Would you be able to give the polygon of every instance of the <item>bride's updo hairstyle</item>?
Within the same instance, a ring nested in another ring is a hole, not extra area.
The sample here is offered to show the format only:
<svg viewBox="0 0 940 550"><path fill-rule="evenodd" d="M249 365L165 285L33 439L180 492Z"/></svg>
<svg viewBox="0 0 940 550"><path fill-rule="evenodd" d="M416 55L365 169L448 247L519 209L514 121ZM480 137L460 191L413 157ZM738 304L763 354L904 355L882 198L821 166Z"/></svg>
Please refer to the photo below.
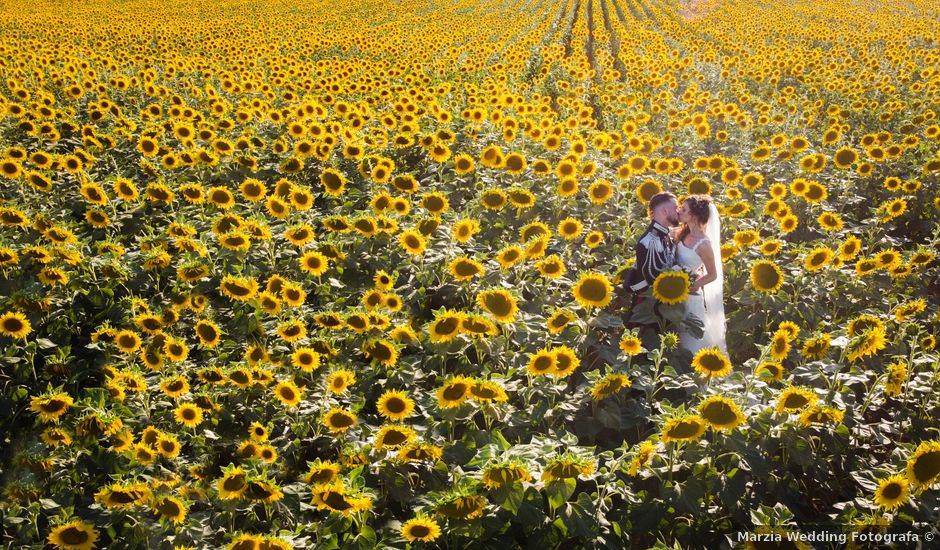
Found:
<svg viewBox="0 0 940 550"><path fill-rule="evenodd" d="M713 202L712 196L701 194L694 194L683 197L682 204L686 206L690 212L702 225L706 224L709 218L710 206ZM689 234L690 230L687 224L684 224L679 233L677 238L680 242Z"/></svg>

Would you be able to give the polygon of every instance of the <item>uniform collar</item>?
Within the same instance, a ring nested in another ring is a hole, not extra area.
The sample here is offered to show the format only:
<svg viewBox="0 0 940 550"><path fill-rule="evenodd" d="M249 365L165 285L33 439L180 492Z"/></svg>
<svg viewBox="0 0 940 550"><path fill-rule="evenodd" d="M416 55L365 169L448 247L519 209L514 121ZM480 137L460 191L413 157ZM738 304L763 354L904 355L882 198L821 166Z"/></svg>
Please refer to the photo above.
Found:
<svg viewBox="0 0 940 550"><path fill-rule="evenodd" d="M669 235L669 229L655 221L652 221L650 227L655 230L665 235Z"/></svg>

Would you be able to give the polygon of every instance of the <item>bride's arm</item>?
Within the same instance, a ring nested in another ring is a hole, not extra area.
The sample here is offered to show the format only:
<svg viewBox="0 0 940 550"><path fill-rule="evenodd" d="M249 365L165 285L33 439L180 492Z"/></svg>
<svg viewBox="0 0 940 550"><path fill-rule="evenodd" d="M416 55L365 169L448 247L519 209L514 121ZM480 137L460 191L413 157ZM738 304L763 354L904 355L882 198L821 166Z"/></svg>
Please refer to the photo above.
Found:
<svg viewBox="0 0 940 550"><path fill-rule="evenodd" d="M712 248L709 244L705 243L698 246L696 252L703 261L706 271L705 275L697 279L691 284L689 289L690 293L696 292L703 286L717 279L715 259Z"/></svg>

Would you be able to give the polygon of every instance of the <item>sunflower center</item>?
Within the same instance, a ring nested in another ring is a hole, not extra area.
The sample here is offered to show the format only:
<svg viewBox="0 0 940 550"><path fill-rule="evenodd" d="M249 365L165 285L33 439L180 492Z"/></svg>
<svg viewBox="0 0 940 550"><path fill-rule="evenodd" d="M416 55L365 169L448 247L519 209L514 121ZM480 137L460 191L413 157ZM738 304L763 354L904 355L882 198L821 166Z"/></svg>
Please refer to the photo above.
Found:
<svg viewBox="0 0 940 550"><path fill-rule="evenodd" d="M89 539L89 533L74 526L70 526L59 533L59 537L64 544L78 546L87 543Z"/></svg>
<svg viewBox="0 0 940 550"><path fill-rule="evenodd" d="M755 268L756 279L762 288L773 288L780 282L780 277L770 264L761 264Z"/></svg>
<svg viewBox="0 0 940 550"><path fill-rule="evenodd" d="M330 417L330 422L334 427L340 428L349 427L353 425L353 418L345 414L335 414Z"/></svg>
<svg viewBox="0 0 940 550"><path fill-rule="evenodd" d="M512 310L512 304L503 294L489 294L484 299L484 303L489 311L495 315L500 317L509 315Z"/></svg>
<svg viewBox="0 0 940 550"><path fill-rule="evenodd" d="M737 420L737 416L732 408L727 403L721 402L715 402L707 405L702 411L702 416L714 424L721 425L728 425L733 423Z"/></svg>
<svg viewBox="0 0 940 550"><path fill-rule="evenodd" d="M389 430L384 436L382 442L385 445L390 446L394 446L403 444L407 440L407 436L403 432L396 430Z"/></svg>
<svg viewBox="0 0 940 550"><path fill-rule="evenodd" d="M322 499L330 508L340 511L346 510L354 506L345 497L343 494L329 490Z"/></svg>
<svg viewBox="0 0 940 550"><path fill-rule="evenodd" d="M443 398L448 401L455 401L463 398L469 387L463 383L454 383L445 388L442 393Z"/></svg>
<svg viewBox="0 0 940 550"><path fill-rule="evenodd" d="M436 325L435 330L437 333L446 335L451 334L457 331L458 327L458 320L455 318L445 318Z"/></svg>
<svg viewBox="0 0 940 550"><path fill-rule="evenodd" d="M903 490L901 484L892 482L885 485L882 491L882 496L887 499L893 500L899 498L901 495Z"/></svg>
<svg viewBox="0 0 940 550"><path fill-rule="evenodd" d="M803 394L794 393L787 396L783 403L785 408L792 409L799 408L805 406L809 401Z"/></svg>
<svg viewBox="0 0 940 550"><path fill-rule="evenodd" d="M699 359L699 365L706 370L716 372L725 368L725 364L721 357L714 354L704 354Z"/></svg>
<svg viewBox="0 0 940 550"><path fill-rule="evenodd" d="M410 531L411 536L418 538L422 538L426 537L430 535L431 531L428 527L424 525L419 524L411 526Z"/></svg>
<svg viewBox="0 0 940 550"><path fill-rule="evenodd" d="M931 451L922 455L915 460L913 467L914 476L917 481L924 484L936 477L940 474L940 451Z"/></svg>
<svg viewBox="0 0 940 550"><path fill-rule="evenodd" d="M117 504L129 504L136 501L135 495L121 491L114 491L109 495L108 500Z"/></svg>
<svg viewBox="0 0 940 550"><path fill-rule="evenodd" d="M546 371L551 369L554 365L554 361L552 357L547 355L543 355L538 357L533 361L532 366L533 370L540 372Z"/></svg>
<svg viewBox="0 0 940 550"><path fill-rule="evenodd" d="M246 478L244 474L238 474L227 478L223 481L222 488L230 492L238 491L242 490L245 486Z"/></svg>
<svg viewBox="0 0 940 550"><path fill-rule="evenodd" d="M57 399L52 399L41 405L41 408L44 412L51 413L57 412L65 408L67 405L65 401Z"/></svg>
<svg viewBox="0 0 940 550"><path fill-rule="evenodd" d="M680 277L664 277L658 286L659 293L668 299L677 299L685 293L686 289L685 281Z"/></svg>
<svg viewBox="0 0 940 550"><path fill-rule="evenodd" d="M672 428L668 433L669 437L676 439L687 439L693 437L699 433L700 425L696 420L687 420L678 423L674 426Z"/></svg>
<svg viewBox="0 0 940 550"><path fill-rule="evenodd" d="M462 261L455 264L455 270L460 277L466 277L475 275L480 272L475 264L468 262Z"/></svg>

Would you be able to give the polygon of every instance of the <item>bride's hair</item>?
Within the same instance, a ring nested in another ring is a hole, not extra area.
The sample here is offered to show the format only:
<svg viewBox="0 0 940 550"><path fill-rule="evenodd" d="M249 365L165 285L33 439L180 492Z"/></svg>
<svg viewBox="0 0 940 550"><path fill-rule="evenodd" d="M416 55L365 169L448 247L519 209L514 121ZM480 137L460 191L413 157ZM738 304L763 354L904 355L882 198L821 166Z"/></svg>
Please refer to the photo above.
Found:
<svg viewBox="0 0 940 550"><path fill-rule="evenodd" d="M709 218L709 206L713 201L712 197L708 195L698 194L695 194L684 197L682 204L686 206L690 212L702 225L706 224ZM681 242L690 232L690 230L687 224L683 224L677 236L677 241Z"/></svg>

